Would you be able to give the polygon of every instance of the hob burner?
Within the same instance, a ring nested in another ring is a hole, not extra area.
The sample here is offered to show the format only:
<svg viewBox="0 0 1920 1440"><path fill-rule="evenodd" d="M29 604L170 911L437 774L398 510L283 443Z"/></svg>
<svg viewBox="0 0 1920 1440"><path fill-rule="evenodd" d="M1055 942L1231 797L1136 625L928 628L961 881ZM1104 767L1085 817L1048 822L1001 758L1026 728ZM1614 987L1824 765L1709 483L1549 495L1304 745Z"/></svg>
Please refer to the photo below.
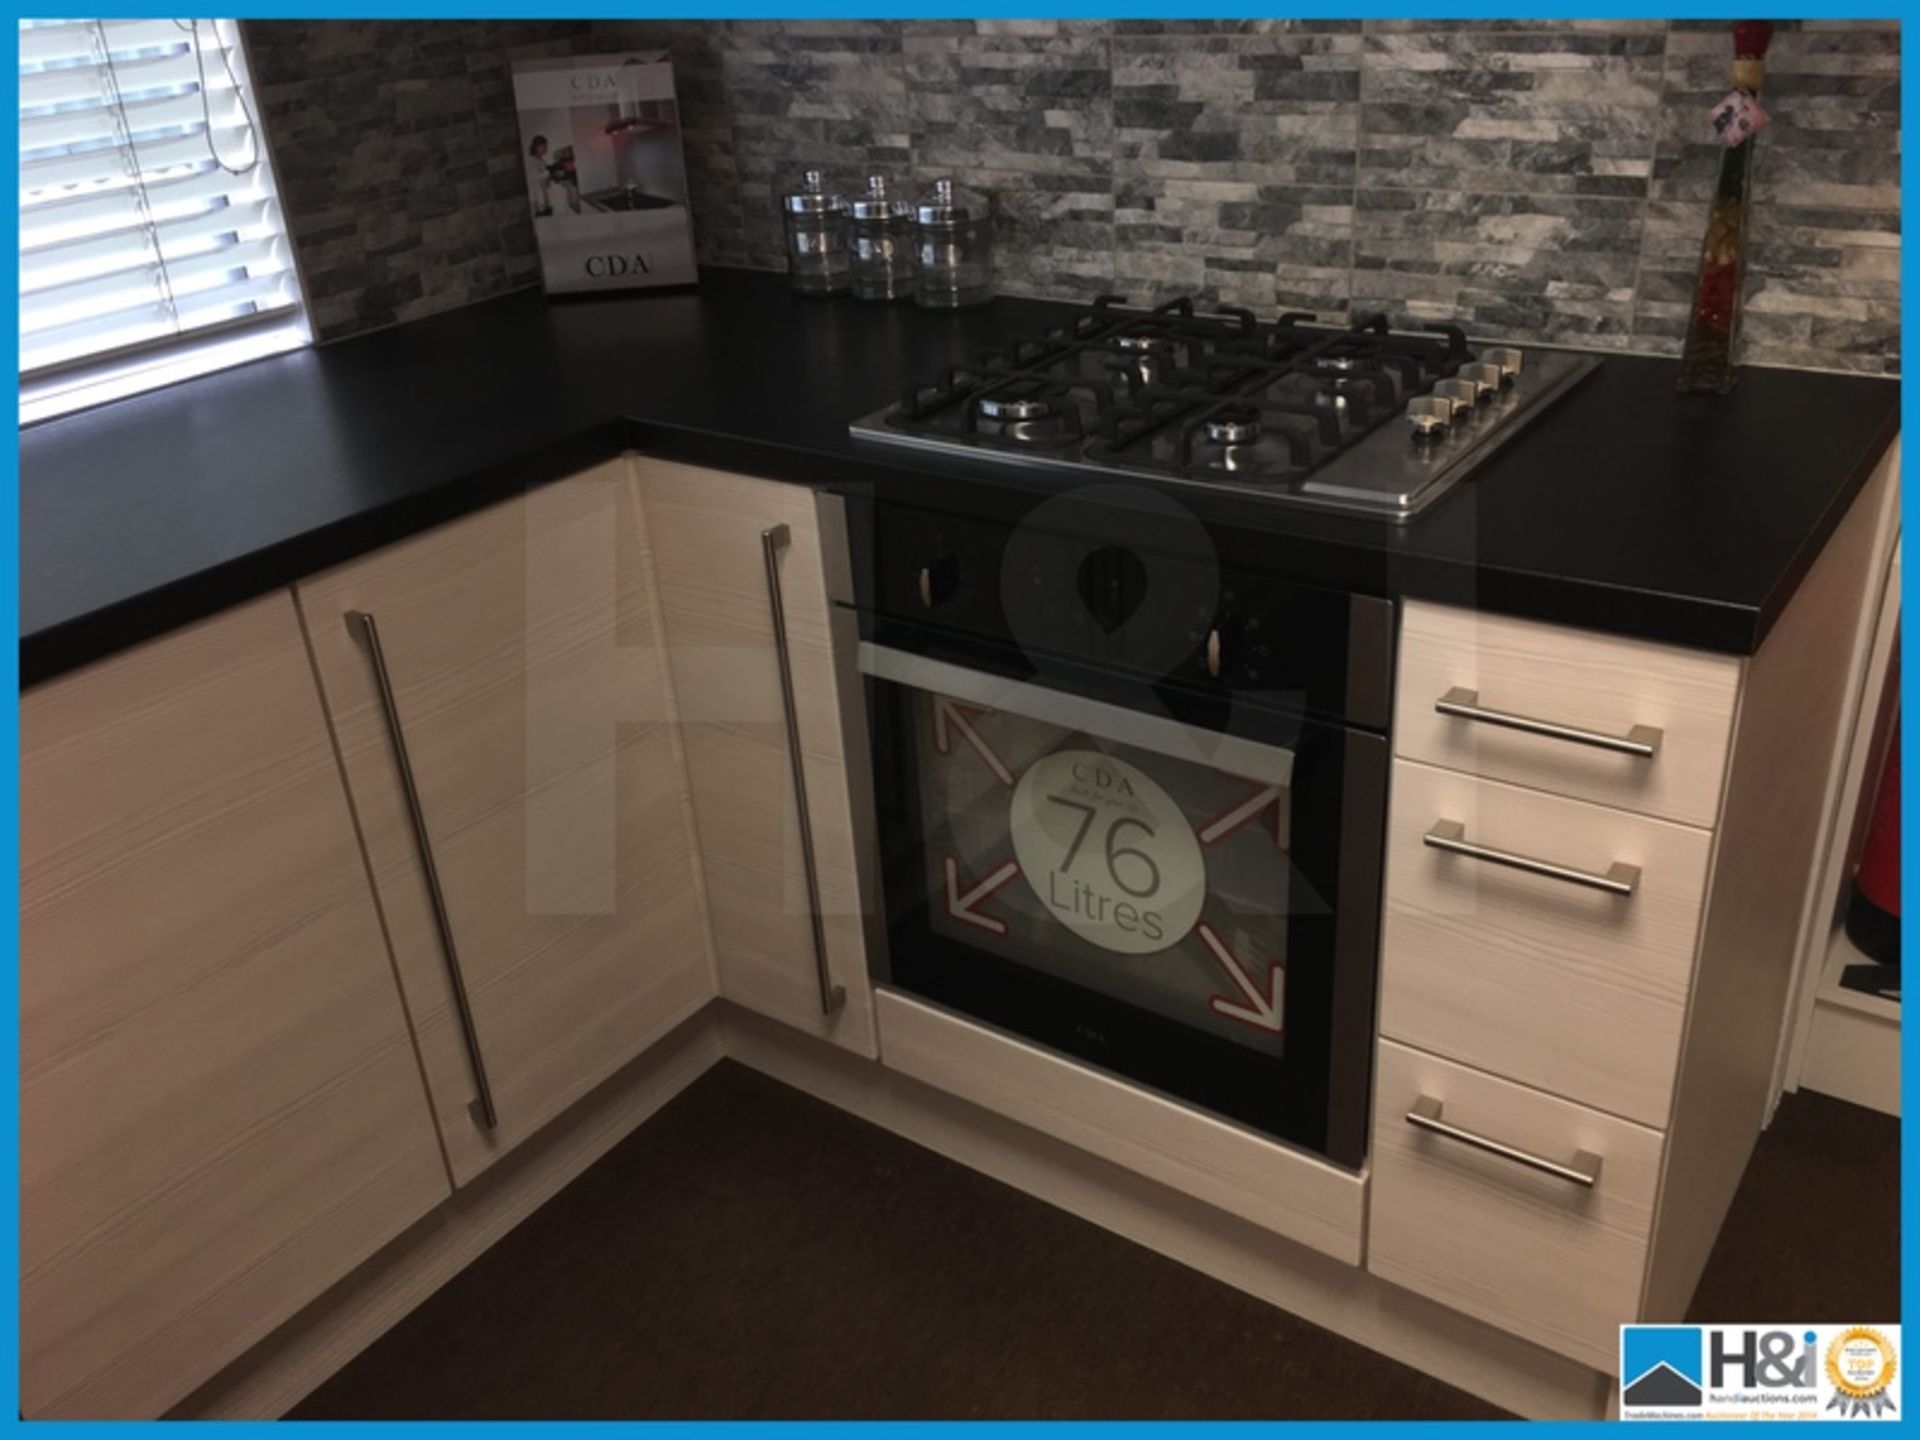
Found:
<svg viewBox="0 0 1920 1440"><path fill-rule="evenodd" d="M981 417L1004 422L1030 422L1046 418L1056 413L1055 403L1042 397L1005 397L988 395L978 400L977 407Z"/></svg>
<svg viewBox="0 0 1920 1440"><path fill-rule="evenodd" d="M1236 411L1223 414L1206 422L1204 430L1205 438L1211 443L1223 446L1235 446L1252 444L1260 438L1262 431L1258 416L1250 411Z"/></svg>

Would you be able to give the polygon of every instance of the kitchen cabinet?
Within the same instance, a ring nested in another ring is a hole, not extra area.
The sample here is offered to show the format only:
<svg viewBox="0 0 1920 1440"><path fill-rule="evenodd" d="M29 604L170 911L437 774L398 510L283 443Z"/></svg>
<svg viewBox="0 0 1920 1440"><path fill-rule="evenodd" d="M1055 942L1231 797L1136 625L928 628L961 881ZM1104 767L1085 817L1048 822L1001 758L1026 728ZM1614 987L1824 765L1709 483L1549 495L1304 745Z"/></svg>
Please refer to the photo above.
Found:
<svg viewBox="0 0 1920 1440"><path fill-rule="evenodd" d="M647 544L624 458L457 520L323 574L296 587L454 1180L465 1184L712 998L713 983Z"/></svg>
<svg viewBox="0 0 1920 1440"><path fill-rule="evenodd" d="M451 1193L292 597L283 590L28 692L21 704L21 1410L27 1417L157 1416Z"/></svg>
<svg viewBox="0 0 1920 1440"><path fill-rule="evenodd" d="M1843 729L1868 667L1872 608L1899 533L1898 444L1868 481L1758 652L1742 660L1409 600L1401 630L1366 1265L1377 1276L1601 1370L1616 1363L1618 1325L1681 1319L1776 1096L1773 1071L1798 953L1829 913L1814 892L1825 813L1841 778Z"/></svg>
<svg viewBox="0 0 1920 1440"><path fill-rule="evenodd" d="M655 554L706 884L721 995L727 999L869 1057L877 1054L853 826L862 771L848 760L863 750L864 720L857 690L843 694L851 635L828 601L827 570L843 543L836 503L805 488L641 458L640 487ZM791 716L783 699L782 644L792 688ZM807 825L792 758L797 752ZM774 584L784 624L776 623Z"/></svg>
<svg viewBox="0 0 1920 1440"><path fill-rule="evenodd" d="M1376 1275L1605 1371L1616 1365L1619 1322L1635 1316L1649 1245L1663 1139L1660 1132L1383 1040L1375 1083L1374 1191L1369 1216L1369 1267ZM1447 1130L1420 1128L1422 1116Z"/></svg>

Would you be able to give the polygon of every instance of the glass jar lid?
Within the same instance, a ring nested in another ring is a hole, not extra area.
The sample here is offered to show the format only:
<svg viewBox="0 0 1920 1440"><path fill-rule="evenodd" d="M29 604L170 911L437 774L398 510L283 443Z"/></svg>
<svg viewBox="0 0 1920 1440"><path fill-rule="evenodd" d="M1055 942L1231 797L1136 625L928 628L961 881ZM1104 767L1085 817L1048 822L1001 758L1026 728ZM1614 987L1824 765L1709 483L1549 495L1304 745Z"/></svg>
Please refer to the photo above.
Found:
<svg viewBox="0 0 1920 1440"><path fill-rule="evenodd" d="M823 173L817 169L804 172L801 188L782 197L782 208L789 213L803 215L823 215L844 212L847 208L847 201L839 194L828 191Z"/></svg>
<svg viewBox="0 0 1920 1440"><path fill-rule="evenodd" d="M891 192L885 176L875 174L868 177L866 194L852 200L849 207L853 218L861 220L900 219L912 216L914 205L903 197L894 196Z"/></svg>
<svg viewBox="0 0 1920 1440"><path fill-rule="evenodd" d="M956 187L950 177L935 180L932 192L920 200L916 210L918 221L924 225L950 225L988 219L989 203L985 197Z"/></svg>

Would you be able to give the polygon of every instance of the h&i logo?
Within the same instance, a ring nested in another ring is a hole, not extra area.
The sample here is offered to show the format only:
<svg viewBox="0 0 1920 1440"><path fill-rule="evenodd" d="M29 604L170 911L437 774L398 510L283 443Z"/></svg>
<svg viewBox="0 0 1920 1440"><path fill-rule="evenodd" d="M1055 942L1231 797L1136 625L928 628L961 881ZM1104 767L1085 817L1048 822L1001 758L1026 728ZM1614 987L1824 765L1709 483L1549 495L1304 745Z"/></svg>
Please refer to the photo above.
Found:
<svg viewBox="0 0 1920 1440"><path fill-rule="evenodd" d="M1703 1392L1702 1333L1700 1327L1625 1326L1622 1332L1622 1408L1700 1407Z"/></svg>

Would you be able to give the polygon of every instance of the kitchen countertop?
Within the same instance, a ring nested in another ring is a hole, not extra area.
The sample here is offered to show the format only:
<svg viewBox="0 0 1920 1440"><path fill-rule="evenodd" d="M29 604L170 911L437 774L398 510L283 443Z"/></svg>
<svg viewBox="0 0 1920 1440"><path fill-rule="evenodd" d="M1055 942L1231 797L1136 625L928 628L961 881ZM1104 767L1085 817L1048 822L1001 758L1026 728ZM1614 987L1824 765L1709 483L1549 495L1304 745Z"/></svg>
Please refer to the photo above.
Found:
<svg viewBox="0 0 1920 1440"><path fill-rule="evenodd" d="M26 429L20 439L22 684L34 683L529 486L576 472L631 445L650 454L802 483L1017 514L1060 485L991 468L932 464L852 442L848 422L1003 334L1057 324L1071 307L1004 297L982 311L948 314L791 297L780 275L708 269L698 292L554 301L526 292L322 348L281 356ZM1599 371L1427 513L1405 526L1183 488L1176 493L1203 517L1257 537L1263 560L1304 580L1435 599L1734 654L1753 653L1898 429L1898 381L1746 368L1730 397L1677 396L1673 361L1608 355Z"/></svg>

